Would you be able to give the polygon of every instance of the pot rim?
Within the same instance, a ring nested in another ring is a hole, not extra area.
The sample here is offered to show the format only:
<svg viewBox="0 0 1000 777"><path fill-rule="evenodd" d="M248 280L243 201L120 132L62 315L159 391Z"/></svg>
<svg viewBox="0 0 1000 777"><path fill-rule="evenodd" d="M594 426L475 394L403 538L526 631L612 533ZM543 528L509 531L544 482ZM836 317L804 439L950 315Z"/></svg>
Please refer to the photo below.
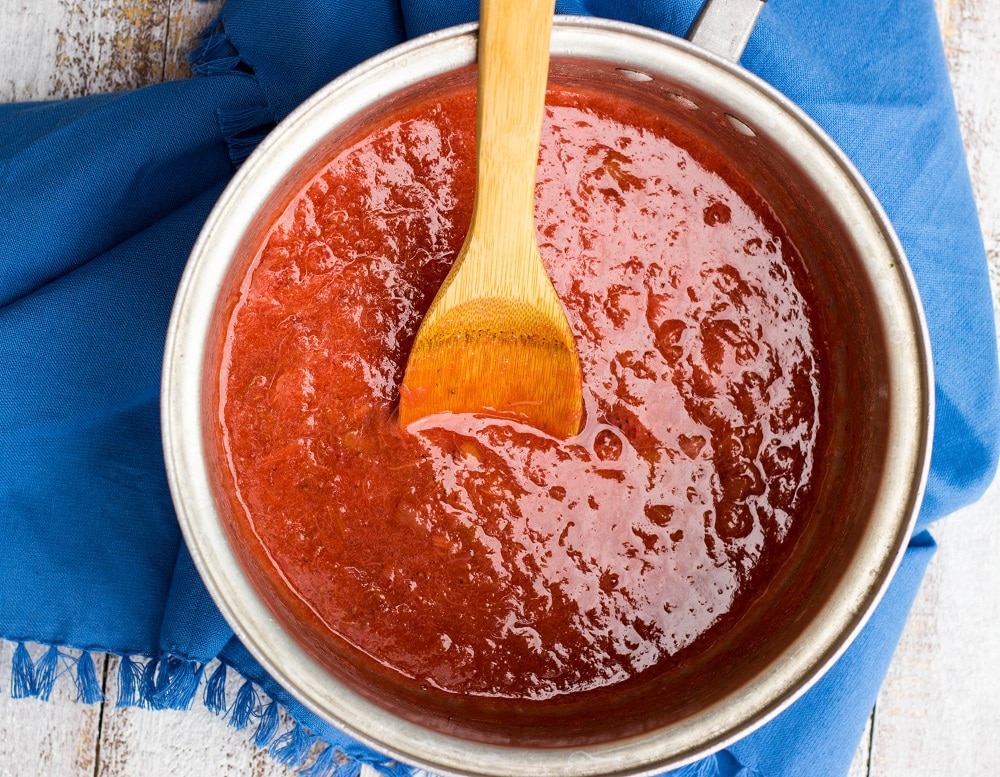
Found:
<svg viewBox="0 0 1000 777"><path fill-rule="evenodd" d="M929 469L933 416L933 385L929 338L914 279L900 243L876 198L841 149L788 98L747 71L678 37L627 23L583 17L556 17L552 38L552 56L612 61L616 67L677 79L725 104L731 115L782 145L817 181L850 231L865 261L888 332L890 383L887 460L872 523L849 569L820 616L757 679L707 709L666 728L604 744L552 749L508 747L471 742L424 728L381 709L343 686L283 630L241 567L216 510L204 449L203 369L210 326L227 270L255 216L287 173L339 123L401 88L475 62L476 23L449 28L407 42L364 62L322 88L279 124L242 166L215 205L196 242L180 284L167 335L163 365L161 421L168 480L184 538L207 589L240 640L269 673L303 705L350 736L383 753L443 775L548 776L651 774L686 764L729 745L767 722L805 693L846 650L881 599L901 559L915 523Z"/></svg>

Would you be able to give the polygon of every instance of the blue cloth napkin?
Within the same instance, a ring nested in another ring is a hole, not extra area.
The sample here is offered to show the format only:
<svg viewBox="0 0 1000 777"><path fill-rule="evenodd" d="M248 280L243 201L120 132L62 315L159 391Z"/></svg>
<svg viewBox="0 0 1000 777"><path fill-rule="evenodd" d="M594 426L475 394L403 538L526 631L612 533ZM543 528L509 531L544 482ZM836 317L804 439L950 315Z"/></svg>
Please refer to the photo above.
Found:
<svg viewBox="0 0 1000 777"><path fill-rule="evenodd" d="M168 495L160 446L158 412L161 349L176 284L199 228L235 168L270 128L317 88L363 59L412 36L477 18L476 3L469 0L230 0L192 55L194 79L64 102L0 105L0 538L0 636L15 643L11 695L47 698L60 663L72 662L82 702L100 698L89 650L121 654L118 703L183 709L197 696L236 727L255 724L254 739L279 759L314 777L336 772L338 750L354 759L336 773L354 774L362 761L388 774L411 771L348 739L289 698L240 645L209 599L181 539ZM839 142L873 187L898 231L919 282L934 349L937 411L932 468L917 533L882 604L856 642L819 684L771 723L727 749L675 775L834 775L846 773L934 544L925 526L979 496L993 474L999 445L997 355L984 253L932 0L873 0L860 4L828 0L770 0L741 62L795 100ZM558 12L600 15L684 35L698 10L698 0L566 0ZM280 734L275 703L284 704L299 724ZM240 673L246 680L234 699L225 695L226 671ZM318 737L330 744L316 757L306 757Z"/></svg>

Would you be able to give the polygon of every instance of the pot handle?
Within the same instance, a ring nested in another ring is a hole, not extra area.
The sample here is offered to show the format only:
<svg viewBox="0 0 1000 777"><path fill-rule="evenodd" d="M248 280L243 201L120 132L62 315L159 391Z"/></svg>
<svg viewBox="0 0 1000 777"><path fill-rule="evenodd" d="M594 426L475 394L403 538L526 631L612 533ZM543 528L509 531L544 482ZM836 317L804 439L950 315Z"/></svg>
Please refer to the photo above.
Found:
<svg viewBox="0 0 1000 777"><path fill-rule="evenodd" d="M697 45L732 62L738 62L746 46L758 17L767 0L706 0L687 35L687 39Z"/></svg>

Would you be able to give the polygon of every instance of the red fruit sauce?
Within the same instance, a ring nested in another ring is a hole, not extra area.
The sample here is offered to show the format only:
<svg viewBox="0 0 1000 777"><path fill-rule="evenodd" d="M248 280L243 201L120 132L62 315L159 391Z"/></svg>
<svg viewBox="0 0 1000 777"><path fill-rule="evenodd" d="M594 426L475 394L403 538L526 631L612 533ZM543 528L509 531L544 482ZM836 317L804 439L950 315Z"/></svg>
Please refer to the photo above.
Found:
<svg viewBox="0 0 1000 777"><path fill-rule="evenodd" d="M508 420L466 415L433 417L403 432L394 416L408 351L423 315L462 243L470 218L474 177L475 89L453 89L396 112L337 152L274 219L249 266L226 332L220 380L219 435L234 485L234 499L253 531L247 548L288 609L331 644L350 645L416 688L509 699L542 700L619 684L692 650L745 609L782 561L811 505L825 367L810 286L799 258L771 212L731 167L653 111L599 92L561 86L549 91L535 194L539 248L576 336L584 379L585 418L581 434L564 442Z"/></svg>

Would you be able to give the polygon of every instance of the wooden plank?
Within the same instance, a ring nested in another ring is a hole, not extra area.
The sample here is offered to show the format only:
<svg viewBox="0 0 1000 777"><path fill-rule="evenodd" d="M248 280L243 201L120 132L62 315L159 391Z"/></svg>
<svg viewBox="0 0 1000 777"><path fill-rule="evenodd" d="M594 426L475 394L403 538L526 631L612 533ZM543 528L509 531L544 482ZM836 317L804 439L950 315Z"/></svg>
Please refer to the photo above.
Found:
<svg viewBox="0 0 1000 777"><path fill-rule="evenodd" d="M57 77L52 89L55 96L65 97L132 89L162 80L168 5L170 0L62 0L67 12L66 26L57 34L56 64Z"/></svg>
<svg viewBox="0 0 1000 777"><path fill-rule="evenodd" d="M996 89L997 66L1000 61L1000 5L992 0L937 0L937 4L962 131L983 229L993 286L995 309L1000 311L1000 179L1000 143L996 130L1000 116L1000 90Z"/></svg>
<svg viewBox="0 0 1000 777"><path fill-rule="evenodd" d="M4 20L0 36L0 100L27 100L70 97L132 88L160 81L163 75L169 0L5 0L0 6L0 17Z"/></svg>
<svg viewBox="0 0 1000 777"><path fill-rule="evenodd" d="M49 81L54 75L55 50L57 45L56 30L63 14L57 0L0 0L0 102L40 99L50 91Z"/></svg>
<svg viewBox="0 0 1000 777"><path fill-rule="evenodd" d="M1000 691L996 668L1000 663L1000 643L997 639L997 615L1000 611L1000 569L996 561L1000 552L1000 539L996 532L996 519L1000 514L1000 484L995 484L982 503L949 518L934 530L941 549L931 564L880 696L876 711L871 760L871 777L992 774L1000 759L1000 705L997 701Z"/></svg>
<svg viewBox="0 0 1000 777"><path fill-rule="evenodd" d="M874 715L869 716L861 741L850 766L847 777L869 777L870 761L871 752L870 748Z"/></svg>
<svg viewBox="0 0 1000 777"><path fill-rule="evenodd" d="M980 503L942 521L932 529L941 547L929 569L877 704L871 754L871 777L992 774L1000 760L1000 703L1000 682L995 668L1000 664L997 617L1000 612L1000 541L995 520L1000 516L1000 483L995 482ZM937 6L986 244L996 310L1000 307L1000 148L995 129L1000 119L1000 92L995 88L996 65L1000 58L1000 5L993 0L937 0Z"/></svg>
<svg viewBox="0 0 1000 777"><path fill-rule="evenodd" d="M49 701L10 698L12 656L15 647L10 643L0 641L0 708L0 777L93 777L101 709L101 704L86 705L75 702L76 688L70 676L59 677ZM103 677L104 655L94 655L94 662L98 677ZM33 659L38 659L46 649L29 644L29 651ZM66 651L78 655L79 651Z"/></svg>
<svg viewBox="0 0 1000 777"><path fill-rule="evenodd" d="M187 53L195 43L198 35L219 11L224 0L197 2L193 0L0 0L0 102L61 98L133 88L188 76Z"/></svg>
<svg viewBox="0 0 1000 777"><path fill-rule="evenodd" d="M1000 662L1000 643L997 639L997 614L1000 610L1000 574L996 561L1000 549L995 520L1000 513L1000 487L994 486L982 504L946 519L935 531L941 549L933 560L898 649L877 705L871 759L871 777L992 774L1000 759L1000 704L996 703L1000 690L996 669Z"/></svg>
<svg viewBox="0 0 1000 777"><path fill-rule="evenodd" d="M188 711L152 711L135 708L116 708L113 703L117 696L119 658L110 656L108 668L108 702L105 706L100 738L99 762L95 777L125 777L130 774L145 777L197 777L201 775L217 777L293 777L295 772L278 764L263 750L256 747L249 741L255 731L252 727L241 731L228 727L227 722L209 712L198 697ZM231 705L242 682L233 671L227 675L227 697ZM283 717L281 731L289 728L289 720Z"/></svg>
<svg viewBox="0 0 1000 777"><path fill-rule="evenodd" d="M131 774L146 777L227 777L295 777L297 771L281 765L268 754L267 750L256 747L251 741L255 733L255 725L239 730L229 727L227 719L214 715L205 708L202 701L203 683L190 709L186 711L153 711L131 707L119 709L113 705L117 696L119 658L112 656L108 658L107 681L107 698L102 721L97 769L91 773L97 777L126 777ZM232 704L244 680L231 670L227 675L226 698ZM287 713L281 712L278 734L290 730L293 724ZM362 777L379 777L378 773L368 767L362 767ZM210 676L218 663L212 661L205 670L205 677ZM315 748L303 766L308 767L320 748Z"/></svg>

